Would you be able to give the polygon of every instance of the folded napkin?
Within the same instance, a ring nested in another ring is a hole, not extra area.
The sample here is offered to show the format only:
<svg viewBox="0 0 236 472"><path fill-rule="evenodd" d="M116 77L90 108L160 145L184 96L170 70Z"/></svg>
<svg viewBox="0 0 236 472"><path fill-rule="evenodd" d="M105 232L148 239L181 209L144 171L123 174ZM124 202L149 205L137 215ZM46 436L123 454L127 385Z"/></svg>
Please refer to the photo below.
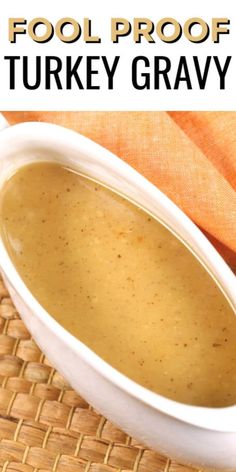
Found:
<svg viewBox="0 0 236 472"><path fill-rule="evenodd" d="M125 160L143 174L187 213L192 220L203 230L232 268L236 270L236 119L236 113L219 112L69 112L8 112L4 114L11 124L22 121L47 121L56 123L75 130L101 144Z"/></svg>

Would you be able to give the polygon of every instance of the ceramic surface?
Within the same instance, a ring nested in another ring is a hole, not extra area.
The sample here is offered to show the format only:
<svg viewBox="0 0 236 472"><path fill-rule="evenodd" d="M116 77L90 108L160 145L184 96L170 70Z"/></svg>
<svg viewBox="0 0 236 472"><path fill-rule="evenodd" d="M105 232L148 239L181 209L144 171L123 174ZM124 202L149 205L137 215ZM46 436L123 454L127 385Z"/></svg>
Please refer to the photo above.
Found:
<svg viewBox="0 0 236 472"><path fill-rule="evenodd" d="M80 394L97 409L128 433L154 449L179 461L200 467L229 470L236 470L236 406L216 409L190 406L173 401L145 389L118 372L106 363L58 324L37 302L22 281L10 260L0 239L0 269L13 300L26 325L43 351L53 364ZM79 134L55 125L43 123L24 123L6 128L6 123L0 116L0 186L15 171L24 164L41 160L54 161L74 169L102 183L125 196L160 220L185 242L212 275L224 292L235 311L236 308L236 278L224 261L201 232L179 208L154 186L129 166L105 149Z"/></svg>

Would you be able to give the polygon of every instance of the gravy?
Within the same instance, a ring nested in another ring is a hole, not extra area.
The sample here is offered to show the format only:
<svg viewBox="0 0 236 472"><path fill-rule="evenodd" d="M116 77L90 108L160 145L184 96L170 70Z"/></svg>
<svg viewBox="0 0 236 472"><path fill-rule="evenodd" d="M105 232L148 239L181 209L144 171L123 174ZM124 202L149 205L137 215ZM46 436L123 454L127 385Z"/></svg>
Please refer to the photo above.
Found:
<svg viewBox="0 0 236 472"><path fill-rule="evenodd" d="M163 226L143 211L111 191L57 164L39 163L26 166L17 171L4 185L0 197L1 234L9 254L25 283L44 308L62 325L118 370L145 387L175 400L191 404L215 407L230 405L236 402L236 319L227 301L206 271L184 245Z"/></svg>

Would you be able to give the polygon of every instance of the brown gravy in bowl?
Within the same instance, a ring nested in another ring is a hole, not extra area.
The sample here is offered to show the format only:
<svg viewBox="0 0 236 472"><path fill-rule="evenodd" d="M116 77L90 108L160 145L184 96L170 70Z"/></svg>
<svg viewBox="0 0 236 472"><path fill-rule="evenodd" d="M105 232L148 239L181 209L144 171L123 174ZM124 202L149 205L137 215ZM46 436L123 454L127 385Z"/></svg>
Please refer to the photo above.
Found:
<svg viewBox="0 0 236 472"><path fill-rule="evenodd" d="M1 190L0 201L1 235L12 261L27 286L40 303L58 322L110 364L143 386L174 400L196 405L215 407L231 405L236 402L236 318L226 299L210 276L188 249L160 223L124 198L78 174L57 164L39 163L25 166L12 175Z"/></svg>

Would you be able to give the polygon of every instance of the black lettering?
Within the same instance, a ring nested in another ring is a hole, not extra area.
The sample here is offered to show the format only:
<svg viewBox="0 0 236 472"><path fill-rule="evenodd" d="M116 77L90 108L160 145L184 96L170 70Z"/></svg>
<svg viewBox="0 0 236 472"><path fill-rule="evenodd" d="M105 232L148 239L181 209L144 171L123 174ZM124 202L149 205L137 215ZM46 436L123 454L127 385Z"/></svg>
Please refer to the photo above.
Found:
<svg viewBox="0 0 236 472"><path fill-rule="evenodd" d="M78 56L78 57L75 63L72 66L72 58L71 56L67 56L66 59L67 64L66 71L67 69L66 80L66 89L70 90L72 87L72 79L75 79L79 89L84 89L83 85L81 81L78 73L78 69L82 60L83 56Z"/></svg>
<svg viewBox="0 0 236 472"><path fill-rule="evenodd" d="M61 90L63 88L60 79L59 74L62 68L62 61L59 57L55 56L46 56L45 59L45 88L46 90L51 89L51 80L52 76L53 76L56 83L57 89ZM54 69L53 66L52 67L53 62L56 63Z"/></svg>
<svg viewBox="0 0 236 472"><path fill-rule="evenodd" d="M115 58L113 62L112 66L110 69L106 56L102 56L102 60L104 64L105 69L108 77L108 88L109 90L113 90L113 80L116 69L120 58L120 56L115 56Z"/></svg>
<svg viewBox="0 0 236 472"><path fill-rule="evenodd" d="M93 61L101 59L100 58L100 56L87 56L87 73L86 84L87 90L93 90L100 89L100 86L96 85L93 85L92 81L93 75L98 75L98 70L94 70L92 67Z"/></svg>
<svg viewBox="0 0 236 472"><path fill-rule="evenodd" d="M9 84L10 90L15 90L15 61L20 59L20 56L4 56L4 60L9 60Z"/></svg>
<svg viewBox="0 0 236 472"><path fill-rule="evenodd" d="M182 56L180 56L180 58L175 80L174 89L179 89L179 86L180 82L186 82L186 85L188 89L192 89L192 88L189 71L188 70L187 60L186 57Z"/></svg>
<svg viewBox="0 0 236 472"><path fill-rule="evenodd" d="M213 56L218 73L220 77L220 89L223 90L225 89L225 77L231 60L232 56L227 56L225 62L223 69L222 68L218 57L217 56Z"/></svg>
<svg viewBox="0 0 236 472"><path fill-rule="evenodd" d="M171 89L171 85L169 80L168 73L170 71L171 67L171 62L169 58L165 56L155 56L154 61L155 67L154 86L155 90L160 88L160 75L163 78L166 86L166 89ZM161 62L165 62L165 64L164 68L161 68L160 64Z"/></svg>
<svg viewBox="0 0 236 472"><path fill-rule="evenodd" d="M150 64L148 58L144 56L138 56L133 59L132 64L132 83L135 89L139 90L146 89L150 89L150 73L148 72L142 72L139 76L144 78L144 83L140 84L137 79L137 72L138 66L140 62L143 62L145 67L150 67Z"/></svg>
<svg viewBox="0 0 236 472"><path fill-rule="evenodd" d="M31 86L29 83L29 57L27 56L23 56L23 84L26 89L31 90L35 90L39 88L41 81L41 56L36 56L35 59L35 81Z"/></svg>
<svg viewBox="0 0 236 472"><path fill-rule="evenodd" d="M202 74L198 58L197 56L193 56L193 59L195 67L197 77L200 89L205 89L205 87L209 71L209 69L212 57L211 56L207 56L204 69Z"/></svg>

